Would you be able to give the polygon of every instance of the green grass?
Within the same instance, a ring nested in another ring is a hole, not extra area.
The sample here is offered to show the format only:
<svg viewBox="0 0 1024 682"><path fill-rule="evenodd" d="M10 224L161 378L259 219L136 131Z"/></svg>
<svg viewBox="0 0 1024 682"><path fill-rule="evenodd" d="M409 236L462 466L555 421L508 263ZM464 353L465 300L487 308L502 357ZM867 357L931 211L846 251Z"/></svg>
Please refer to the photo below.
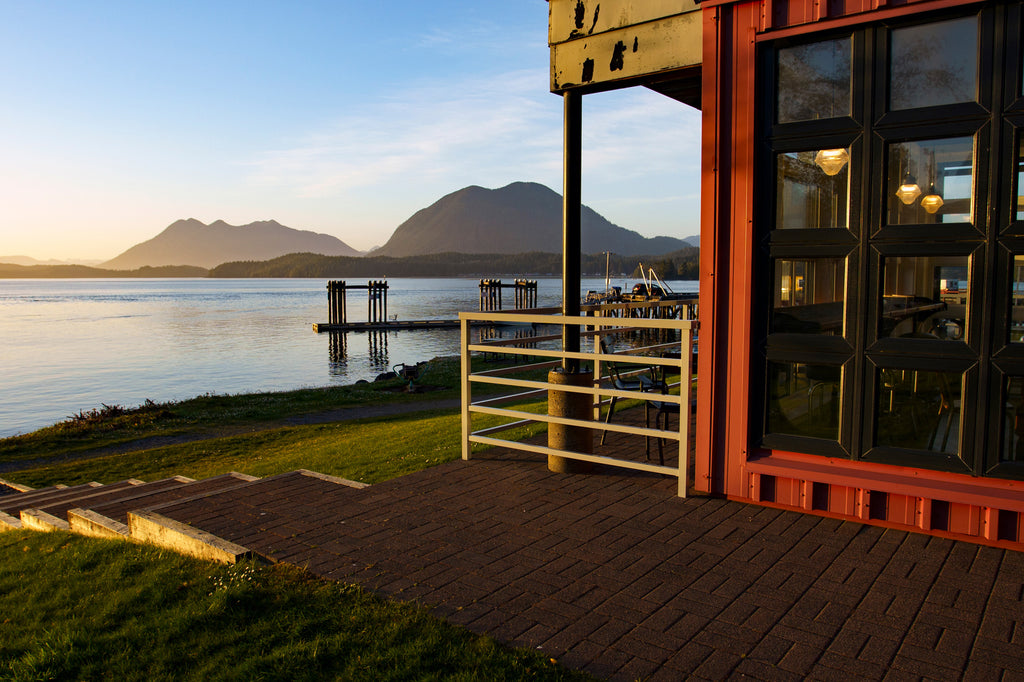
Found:
<svg viewBox="0 0 1024 682"><path fill-rule="evenodd" d="M244 435L211 439L108 456L75 459L58 464L30 467L4 475L7 480L36 487L60 483L71 485L93 481L107 483L128 478L151 480L177 475L198 479L236 471L261 477L303 468L367 483L379 482L461 457L460 414L435 411L413 415L304 426L275 428ZM525 436L537 432L541 427L535 426L508 432L505 437ZM484 427L499 423L499 418L477 418L474 427ZM540 411L544 404L534 403L518 409Z"/></svg>
<svg viewBox="0 0 1024 682"><path fill-rule="evenodd" d="M430 616L422 606L385 601L354 586L320 581L293 568L246 563L233 566L214 565L142 545L84 538L60 532L40 533L17 531L0 534L0 680L191 680L583 680L587 677L565 669L536 652L510 649Z"/></svg>
<svg viewBox="0 0 1024 682"><path fill-rule="evenodd" d="M170 403L148 403L134 408L106 405L82 412L53 425L31 433L0 440L0 461L21 461L89 451L150 437L209 431L242 425L271 423L289 417L326 411L337 408L392 403L428 402L459 396L459 362L457 358L434 358L423 371L421 381L438 389L425 393L407 393L402 390L406 382L398 380L280 392L231 395L206 395L183 401Z"/></svg>

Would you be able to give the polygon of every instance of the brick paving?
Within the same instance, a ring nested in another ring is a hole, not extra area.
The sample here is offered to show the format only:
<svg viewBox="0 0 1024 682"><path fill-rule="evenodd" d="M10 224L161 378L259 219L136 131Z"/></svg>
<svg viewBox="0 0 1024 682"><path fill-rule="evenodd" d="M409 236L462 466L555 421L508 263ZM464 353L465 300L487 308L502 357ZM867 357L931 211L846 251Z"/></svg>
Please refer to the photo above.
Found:
<svg viewBox="0 0 1024 682"><path fill-rule="evenodd" d="M454 462L358 490L294 473L261 480L207 498L163 505L158 512L330 579L357 583L391 598L421 602L445 619L513 645L539 649L565 664L611 680L713 680L744 677L763 680L844 679L927 679L1024 680L1024 553L706 497L676 498L674 479L603 468L585 476L549 473L542 457L493 449L469 462Z"/></svg>

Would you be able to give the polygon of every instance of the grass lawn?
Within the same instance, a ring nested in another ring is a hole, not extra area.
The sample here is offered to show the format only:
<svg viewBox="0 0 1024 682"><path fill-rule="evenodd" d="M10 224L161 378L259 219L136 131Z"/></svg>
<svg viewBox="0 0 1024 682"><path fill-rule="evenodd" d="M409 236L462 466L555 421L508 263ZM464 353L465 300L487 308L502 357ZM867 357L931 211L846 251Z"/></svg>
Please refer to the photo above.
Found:
<svg viewBox="0 0 1024 682"><path fill-rule="evenodd" d="M204 440L114 455L70 460L62 463L28 467L4 475L9 480L36 488L59 483L71 485L93 481L108 483L133 477L148 481L179 474L198 479L235 471L262 477L302 468L368 483L375 483L461 457L460 415L450 410L337 423L265 429L251 434ZM482 418L473 423L486 426L499 420ZM519 408L538 410L543 406L537 404ZM517 431L509 431L507 437L514 437ZM524 435L531 431L518 429Z"/></svg>
<svg viewBox="0 0 1024 682"><path fill-rule="evenodd" d="M514 650L433 617L423 607L381 599L354 586L322 581L287 566L250 563L224 567L133 543L91 539L60 532L40 533L14 531L0 534L0 680L87 679L160 680L168 679L363 680L589 680L533 651ZM456 410L423 412L412 415L302 426L281 426L280 419L345 406L400 401L430 401L457 395L458 363L440 361L426 377L443 388L428 394L395 394L390 383L245 396L204 396L191 401L126 410L104 408L32 434L0 440L0 462L22 462L176 433L205 433L228 424L250 432L104 456L74 457L55 464L31 465L3 475L10 480L38 487L55 483L110 482L131 477L153 480L176 474L202 478L234 470L264 476L303 467L371 484L460 457L460 417ZM521 408L543 410L542 403Z"/></svg>
<svg viewBox="0 0 1024 682"><path fill-rule="evenodd" d="M318 580L288 566L245 563L229 566L207 563L143 545L85 538L62 532L42 533L15 531L0 534L0 679L9 680L326 680L582 680L590 678L563 668L537 652L511 649L435 618L418 605L386 601L354 586Z"/></svg>

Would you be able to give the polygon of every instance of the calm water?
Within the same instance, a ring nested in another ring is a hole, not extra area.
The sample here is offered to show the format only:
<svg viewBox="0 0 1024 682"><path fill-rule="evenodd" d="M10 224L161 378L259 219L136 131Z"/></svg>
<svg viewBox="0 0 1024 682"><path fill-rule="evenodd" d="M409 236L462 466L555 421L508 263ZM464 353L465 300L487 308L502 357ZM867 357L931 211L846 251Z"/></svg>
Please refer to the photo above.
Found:
<svg viewBox="0 0 1024 682"><path fill-rule="evenodd" d="M376 333L353 332L336 336L313 333L312 323L327 321L326 279L239 280L184 279L90 280L0 280L0 438L26 432L104 404L137 405L149 399L159 402L189 398L206 393L223 394L279 390L371 380L394 365L458 353L458 330L441 330ZM387 312L402 319L455 319L459 311L478 309L479 288L477 279L391 279ZM539 305L554 306L560 299L560 280L540 279ZM348 296L349 321L366 320L365 293ZM696 282L671 283L676 291L696 291ZM603 289L603 280L585 280L583 289ZM512 290L506 290L503 299L511 308Z"/></svg>

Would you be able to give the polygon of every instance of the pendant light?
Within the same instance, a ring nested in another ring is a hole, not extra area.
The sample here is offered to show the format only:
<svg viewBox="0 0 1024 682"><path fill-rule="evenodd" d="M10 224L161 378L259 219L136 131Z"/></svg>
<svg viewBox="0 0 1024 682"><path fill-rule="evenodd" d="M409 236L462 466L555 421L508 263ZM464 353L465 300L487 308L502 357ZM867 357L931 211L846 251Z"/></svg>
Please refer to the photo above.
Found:
<svg viewBox="0 0 1024 682"><path fill-rule="evenodd" d="M935 190L934 184L932 184L929 189L929 193L921 199L921 206L930 214L934 214L943 206L944 202L940 195L937 194Z"/></svg>
<svg viewBox="0 0 1024 682"><path fill-rule="evenodd" d="M835 176L840 172L849 160L849 154L845 148L840 148L836 149L823 149L818 151L815 157L814 161L822 170L827 176Z"/></svg>
<svg viewBox="0 0 1024 682"><path fill-rule="evenodd" d="M917 198L921 194L921 190L914 177L908 171L904 177L902 183L895 194L901 201L905 205L910 206Z"/></svg>
<svg viewBox="0 0 1024 682"><path fill-rule="evenodd" d="M934 214L943 206L944 202L940 195L937 194L934 183L935 173L935 166L934 151L931 152L931 180L928 194L921 199L921 206L930 214Z"/></svg>

